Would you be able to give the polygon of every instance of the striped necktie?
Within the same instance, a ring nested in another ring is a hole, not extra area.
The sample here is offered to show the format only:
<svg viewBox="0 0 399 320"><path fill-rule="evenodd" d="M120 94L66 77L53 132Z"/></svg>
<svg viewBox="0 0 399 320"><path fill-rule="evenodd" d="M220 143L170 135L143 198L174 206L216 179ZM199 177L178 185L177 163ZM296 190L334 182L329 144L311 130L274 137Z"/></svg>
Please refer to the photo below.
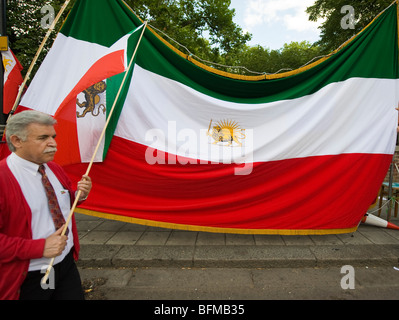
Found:
<svg viewBox="0 0 399 320"><path fill-rule="evenodd" d="M54 189L49 180L45 172L45 168L43 165L39 165L39 172L42 176L42 181L48 200L49 209L51 213L54 224L57 231L60 228L65 224L65 220L60 208L59 205ZM66 235L67 235L69 230L67 230Z"/></svg>

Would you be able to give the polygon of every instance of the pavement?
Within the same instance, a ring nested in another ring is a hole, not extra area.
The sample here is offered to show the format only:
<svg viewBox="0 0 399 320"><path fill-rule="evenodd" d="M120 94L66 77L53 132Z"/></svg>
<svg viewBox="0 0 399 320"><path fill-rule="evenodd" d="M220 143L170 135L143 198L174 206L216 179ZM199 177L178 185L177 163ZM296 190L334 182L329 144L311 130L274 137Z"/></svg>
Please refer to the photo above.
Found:
<svg viewBox="0 0 399 320"><path fill-rule="evenodd" d="M183 231L150 227L103 219L80 214L76 214L81 250L78 265L87 300L123 300L138 301L134 306L143 314L151 316L163 305L159 301L193 302L192 315L200 315L195 301L222 301L303 300L399 300L399 265L399 230L389 229L361 224L356 232L350 234L309 236L241 235ZM343 290L342 282L347 266L356 274L356 290ZM246 305L245 313L252 312L257 315L264 305ZM394 217L389 221L399 226L399 218Z"/></svg>
<svg viewBox="0 0 399 320"><path fill-rule="evenodd" d="M296 268L341 267L345 265L375 267L388 266L392 267L399 266L399 231L395 230L361 224L356 232L350 234L332 235L289 236L271 235L242 235L183 231L150 227L103 219L76 213L76 218L81 247L81 251L78 266L82 268L155 268L173 267L184 268ZM399 218L393 217L390 222L399 226Z"/></svg>

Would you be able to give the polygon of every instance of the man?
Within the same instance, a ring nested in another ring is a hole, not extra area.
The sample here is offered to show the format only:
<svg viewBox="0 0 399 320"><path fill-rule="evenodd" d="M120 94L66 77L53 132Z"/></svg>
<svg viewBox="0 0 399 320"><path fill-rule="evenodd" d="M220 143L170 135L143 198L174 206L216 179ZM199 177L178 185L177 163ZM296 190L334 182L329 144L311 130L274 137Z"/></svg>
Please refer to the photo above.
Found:
<svg viewBox="0 0 399 320"><path fill-rule="evenodd" d="M11 117L6 126L6 138L11 154L8 158L0 161L0 300L31 299L66 299L71 300L84 299L80 277L74 259L78 259L79 243L75 219L73 217L68 226L68 233L62 236L63 226L69 214L71 206L75 199L75 192L72 188L71 182L61 167L52 161L57 150L55 126L56 121L50 116L36 111L24 111ZM83 176L82 180L77 185L77 190L81 191L80 202L86 199L92 186L89 176ZM47 285L40 284L44 273L52 258L56 259Z"/></svg>

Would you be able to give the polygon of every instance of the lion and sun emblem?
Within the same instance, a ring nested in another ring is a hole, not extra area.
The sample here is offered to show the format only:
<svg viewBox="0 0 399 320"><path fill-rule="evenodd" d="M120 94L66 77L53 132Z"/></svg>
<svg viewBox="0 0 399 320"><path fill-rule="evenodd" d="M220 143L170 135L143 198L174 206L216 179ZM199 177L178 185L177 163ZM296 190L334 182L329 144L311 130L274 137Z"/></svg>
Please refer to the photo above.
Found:
<svg viewBox="0 0 399 320"><path fill-rule="evenodd" d="M81 102L77 98L76 102L78 107L84 109L81 114L77 110L77 118L81 118L85 117L89 112L94 116L98 116L102 110L103 114L107 113L106 112L106 108L104 104L100 104L101 100L100 94L106 91L107 86L105 81L100 81L82 92L85 97L85 101ZM99 106L96 108L97 104Z"/></svg>
<svg viewBox="0 0 399 320"><path fill-rule="evenodd" d="M230 147L237 146L241 147L243 143L242 141L246 138L245 132L236 121L232 120L224 120L218 121L212 128L213 121L211 119L207 134L214 140L213 144L220 145L226 145Z"/></svg>

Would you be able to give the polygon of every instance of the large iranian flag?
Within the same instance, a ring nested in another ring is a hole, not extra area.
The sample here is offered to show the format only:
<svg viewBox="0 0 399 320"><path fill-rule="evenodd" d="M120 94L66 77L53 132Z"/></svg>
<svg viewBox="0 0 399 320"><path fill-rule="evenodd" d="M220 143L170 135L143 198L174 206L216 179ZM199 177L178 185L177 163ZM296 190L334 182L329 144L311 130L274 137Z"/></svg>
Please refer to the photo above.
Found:
<svg viewBox="0 0 399 320"><path fill-rule="evenodd" d="M139 47L136 63L116 129L104 161L94 164L91 173L94 183L93 191L79 212L142 224L172 228L216 232L267 234L320 234L353 232L376 197L392 160L396 141L398 94L398 45L397 6L395 2L357 36L331 55L306 67L287 74L258 77L241 77L208 68L173 48L152 31L147 30ZM121 0L85 0L78 1L68 18L59 37L73 37L73 44L68 51L65 68L75 69L77 61L70 58L90 56L98 46L108 47L141 23ZM52 74L52 80L40 81L40 87L30 87L22 106L49 111L43 106L30 103L32 95L45 95L49 106L58 108L62 102L60 92L68 93L63 84L52 72L60 61L42 65L41 72ZM66 156L60 151L58 159L76 182L85 171L87 164L79 163L67 165ZM79 131L61 120L57 132L75 137L77 146L82 139ZM80 150L61 140L58 148L71 154ZM79 105L73 105L71 113L79 112ZM99 98L93 102L96 108L102 105ZM111 94L107 81L107 90L100 94ZM56 83L58 91L50 91Z"/></svg>

